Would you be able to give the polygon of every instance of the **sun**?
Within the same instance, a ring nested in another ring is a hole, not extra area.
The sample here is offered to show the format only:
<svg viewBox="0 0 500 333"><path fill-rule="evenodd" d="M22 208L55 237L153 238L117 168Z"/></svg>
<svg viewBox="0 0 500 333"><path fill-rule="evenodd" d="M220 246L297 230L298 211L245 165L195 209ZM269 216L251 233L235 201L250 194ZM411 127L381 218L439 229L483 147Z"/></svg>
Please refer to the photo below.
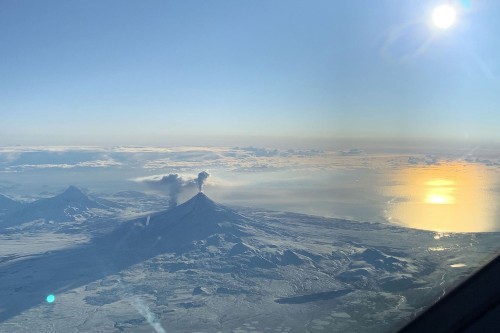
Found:
<svg viewBox="0 0 500 333"><path fill-rule="evenodd" d="M436 27L442 29L446 29L450 27L455 23L457 16L456 10L453 6L444 4L438 6L433 10L432 17L433 22Z"/></svg>

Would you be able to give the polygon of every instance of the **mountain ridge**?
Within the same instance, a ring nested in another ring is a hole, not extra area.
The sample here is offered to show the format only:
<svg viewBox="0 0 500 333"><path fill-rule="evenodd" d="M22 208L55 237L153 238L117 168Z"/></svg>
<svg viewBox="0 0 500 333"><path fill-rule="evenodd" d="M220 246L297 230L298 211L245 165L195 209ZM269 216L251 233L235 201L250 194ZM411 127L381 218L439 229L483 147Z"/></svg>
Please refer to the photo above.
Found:
<svg viewBox="0 0 500 333"><path fill-rule="evenodd" d="M23 204L8 197L2 194L0 194L0 215L2 215L9 214L22 208Z"/></svg>
<svg viewBox="0 0 500 333"><path fill-rule="evenodd" d="M4 228L16 226L30 221L39 220L59 222L75 221L85 219L91 215L91 209L106 209L108 207L89 197L75 186L71 185L61 193L52 197L40 199L25 205L22 209L10 213L4 217L4 220L0 227Z"/></svg>

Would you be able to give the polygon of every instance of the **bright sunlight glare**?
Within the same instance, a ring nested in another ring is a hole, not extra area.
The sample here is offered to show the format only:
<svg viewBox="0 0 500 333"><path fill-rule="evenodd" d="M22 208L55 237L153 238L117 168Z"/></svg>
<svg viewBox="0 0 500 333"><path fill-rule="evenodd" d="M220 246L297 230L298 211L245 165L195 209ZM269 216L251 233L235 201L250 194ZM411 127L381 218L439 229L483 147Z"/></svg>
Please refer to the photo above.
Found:
<svg viewBox="0 0 500 333"><path fill-rule="evenodd" d="M440 5L435 8L432 15L432 19L435 26L441 29L446 29L450 27L455 23L457 14L455 9L453 6L444 4L445 5Z"/></svg>

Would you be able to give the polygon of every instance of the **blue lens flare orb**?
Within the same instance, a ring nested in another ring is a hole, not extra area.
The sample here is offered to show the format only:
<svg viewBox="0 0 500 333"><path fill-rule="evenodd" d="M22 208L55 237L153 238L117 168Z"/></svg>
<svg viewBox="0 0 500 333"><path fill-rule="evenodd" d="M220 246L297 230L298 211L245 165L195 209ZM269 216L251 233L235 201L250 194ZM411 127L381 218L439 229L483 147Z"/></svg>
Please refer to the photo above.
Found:
<svg viewBox="0 0 500 333"><path fill-rule="evenodd" d="M461 3L464 8L469 9L471 6L471 0L461 0Z"/></svg>
<svg viewBox="0 0 500 333"><path fill-rule="evenodd" d="M49 304L54 302L55 300L55 295L51 294L47 296L46 299L47 303L49 303Z"/></svg>

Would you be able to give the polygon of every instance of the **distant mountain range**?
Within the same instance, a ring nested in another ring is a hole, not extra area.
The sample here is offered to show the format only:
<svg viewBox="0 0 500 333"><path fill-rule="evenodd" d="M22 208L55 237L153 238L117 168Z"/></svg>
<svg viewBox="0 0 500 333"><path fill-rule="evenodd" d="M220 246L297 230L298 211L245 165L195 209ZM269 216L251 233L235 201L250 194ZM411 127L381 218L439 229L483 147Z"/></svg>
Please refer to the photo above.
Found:
<svg viewBox="0 0 500 333"><path fill-rule="evenodd" d="M0 224L0 228L16 226L31 221L42 220L46 222L58 222L83 221L94 215L93 210L100 209L106 210L117 207L116 203L102 199L91 198L85 194L75 186L69 186L64 192L53 197L41 199L35 201L27 204L23 204L16 202L4 197L0 197L1 202L0 207L4 207L2 198L6 198L5 208L11 207L4 215Z"/></svg>

